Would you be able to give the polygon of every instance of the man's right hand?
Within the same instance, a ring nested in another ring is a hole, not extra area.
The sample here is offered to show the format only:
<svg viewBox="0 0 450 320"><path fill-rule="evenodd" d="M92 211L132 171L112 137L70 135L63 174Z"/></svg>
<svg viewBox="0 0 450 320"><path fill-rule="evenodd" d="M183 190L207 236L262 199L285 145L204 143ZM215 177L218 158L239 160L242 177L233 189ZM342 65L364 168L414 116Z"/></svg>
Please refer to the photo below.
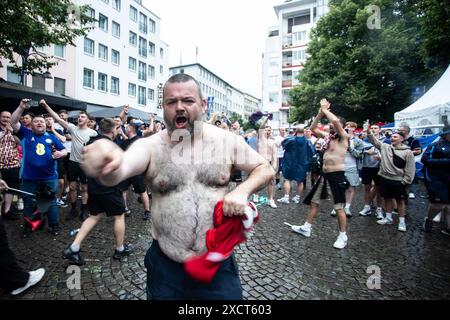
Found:
<svg viewBox="0 0 450 320"><path fill-rule="evenodd" d="M320 111L323 113L325 111L329 111L331 106L330 102L326 99L325 98L320 101L321 107Z"/></svg>
<svg viewBox="0 0 450 320"><path fill-rule="evenodd" d="M22 99L19 105L19 107L21 107L23 109L28 109L30 108L30 104L29 104L31 100L32 99Z"/></svg>
<svg viewBox="0 0 450 320"><path fill-rule="evenodd" d="M85 173L89 176L100 180L104 184L110 186L117 184L120 181L116 181L119 173L118 171L122 163L124 152L114 143L105 139L101 139L87 146L83 150L83 159L81 166Z"/></svg>

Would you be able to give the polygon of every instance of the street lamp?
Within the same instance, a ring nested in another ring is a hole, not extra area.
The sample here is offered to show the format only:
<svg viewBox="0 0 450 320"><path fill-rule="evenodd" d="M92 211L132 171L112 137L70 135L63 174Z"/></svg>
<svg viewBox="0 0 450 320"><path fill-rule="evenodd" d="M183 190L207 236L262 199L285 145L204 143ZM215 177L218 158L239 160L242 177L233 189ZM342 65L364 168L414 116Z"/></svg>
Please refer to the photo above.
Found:
<svg viewBox="0 0 450 320"><path fill-rule="evenodd" d="M45 79L53 79L53 78L50 72L48 70L41 76Z"/></svg>

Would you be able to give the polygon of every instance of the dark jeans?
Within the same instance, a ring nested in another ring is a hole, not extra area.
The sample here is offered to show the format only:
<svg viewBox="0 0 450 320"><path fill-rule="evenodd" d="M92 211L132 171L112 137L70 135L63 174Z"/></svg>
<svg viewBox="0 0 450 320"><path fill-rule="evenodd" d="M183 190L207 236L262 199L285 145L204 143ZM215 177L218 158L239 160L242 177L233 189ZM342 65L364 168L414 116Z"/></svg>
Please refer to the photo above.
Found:
<svg viewBox="0 0 450 320"><path fill-rule="evenodd" d="M29 273L24 271L17 263L16 259L13 253L9 247L7 236L3 220L0 216L0 287L9 292L22 287L28 282L29 277Z"/></svg>
<svg viewBox="0 0 450 320"><path fill-rule="evenodd" d="M158 241L154 240L145 257L145 265L147 269L147 299L154 300L242 300L242 289L236 264L234 254L222 263L211 284L204 284L196 281L189 277L184 270L183 264L175 262L166 256L161 250Z"/></svg>
<svg viewBox="0 0 450 320"><path fill-rule="evenodd" d="M56 200L56 196L58 188L58 180L48 180L44 181L40 180L35 181L31 180L22 180L22 190L31 193L35 194L39 187L43 183L49 187L55 192L55 196L47 212L48 214L48 226L55 226L59 225L59 211ZM24 194L22 196L24 203L24 208L23 215L31 219L33 218L33 214L35 210L35 197ZM44 214L43 212L40 214Z"/></svg>

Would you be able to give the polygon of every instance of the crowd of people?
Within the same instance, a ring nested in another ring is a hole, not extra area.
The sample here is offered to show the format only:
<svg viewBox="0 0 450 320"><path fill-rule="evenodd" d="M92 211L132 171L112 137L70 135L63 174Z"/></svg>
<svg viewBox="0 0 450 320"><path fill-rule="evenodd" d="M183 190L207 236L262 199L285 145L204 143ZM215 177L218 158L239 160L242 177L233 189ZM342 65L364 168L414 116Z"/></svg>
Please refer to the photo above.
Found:
<svg viewBox="0 0 450 320"><path fill-rule="evenodd" d="M43 99L39 103L42 113L34 115L29 112L29 99L23 99L12 115L6 111L1 112L0 127L0 187L5 193L0 221L0 286L13 294L18 294L40 281L46 271L42 269L26 272L21 269L8 245L3 219L23 218L23 237L30 237L38 224L43 228L46 220L51 235L58 236L60 232L60 208L70 206L66 219L80 219L81 226L74 240L63 252L63 257L73 264L81 265L85 263L80 251L82 243L101 218L102 212L114 219L115 248L112 257L117 260L132 253L133 249L125 240L126 216L131 214L126 202L130 186L143 206L142 220L152 219L152 243L144 259L148 273L147 293L148 299L242 299L242 291L234 253L214 252L223 258L211 284L199 283L187 275L184 268L187 261L208 251L206 244L207 234L216 226L213 220L216 205L223 200L223 219L243 219L250 200L259 203L258 192L267 187L268 206L281 211L285 204L302 202L309 207L305 224L291 226L294 232L307 237L311 236L314 219L331 192L334 209L329 213L338 219L338 235L333 247L343 250L348 244L347 219L353 215L352 206L357 186L364 185L364 206L358 213L362 216L371 216L373 207L378 225L389 225L394 223L393 213L398 213L398 231L406 232L406 201L415 196L415 156L423 153L419 141L410 135L410 129L406 124L386 138L377 125L368 126L358 135L356 122L346 121L332 112L332 104L326 99L322 100L317 115L309 127L300 126L291 131L281 127L275 137L269 124L270 114L259 113L260 122L259 129L243 131L238 121L232 122L224 115L214 114L209 121L203 121L206 104L197 81L187 74L171 76L165 85L163 100L164 124L156 121L155 115L150 115L147 126L142 120L128 117L128 106L115 118L94 119L82 110L79 114L75 124L69 123L67 110L54 111ZM443 234L450 234L449 206L450 156L450 127L446 124L439 141L428 147L422 158L430 204L423 228L428 233L431 229L431 219L441 211ZM180 152L180 147L187 144L194 150L207 150L212 154L219 154L224 161L218 162L204 156L199 161L196 152ZM47 211L37 214L39 198L35 195L44 188L52 197ZM24 206L21 216L13 210L13 189L21 189ZM284 190L283 198L275 200L275 188ZM311 185L308 194L303 195L308 180ZM229 229L229 237L234 237L233 230ZM327 125L320 125L326 119Z"/></svg>

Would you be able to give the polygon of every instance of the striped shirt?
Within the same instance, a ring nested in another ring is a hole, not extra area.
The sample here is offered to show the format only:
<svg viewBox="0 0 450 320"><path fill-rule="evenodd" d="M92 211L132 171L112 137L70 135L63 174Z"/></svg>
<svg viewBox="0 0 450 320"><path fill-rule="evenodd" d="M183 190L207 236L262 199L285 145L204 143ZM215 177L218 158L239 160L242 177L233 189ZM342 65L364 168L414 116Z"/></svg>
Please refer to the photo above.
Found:
<svg viewBox="0 0 450 320"><path fill-rule="evenodd" d="M10 169L20 167L20 162L16 142L13 137L12 133L8 130L4 130L0 127L0 169Z"/></svg>

